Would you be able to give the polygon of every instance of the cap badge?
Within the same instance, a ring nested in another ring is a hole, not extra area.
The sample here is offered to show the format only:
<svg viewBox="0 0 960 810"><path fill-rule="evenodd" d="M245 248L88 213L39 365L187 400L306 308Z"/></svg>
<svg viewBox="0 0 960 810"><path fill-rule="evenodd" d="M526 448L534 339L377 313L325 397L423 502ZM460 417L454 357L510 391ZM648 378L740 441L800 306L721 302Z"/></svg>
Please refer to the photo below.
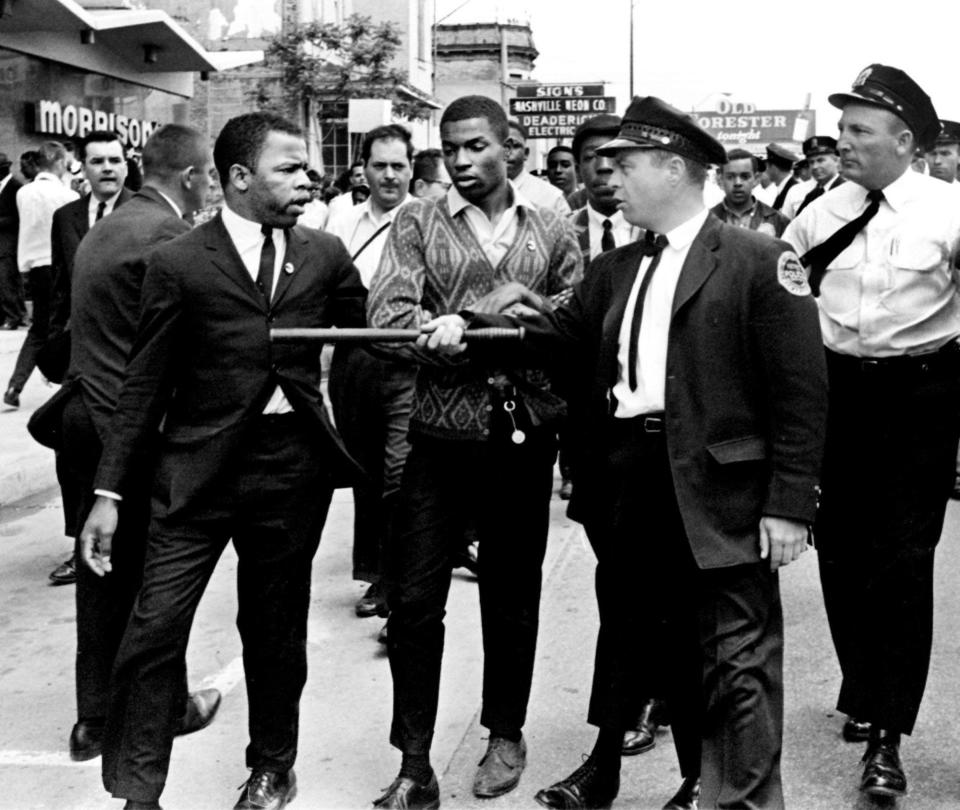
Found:
<svg viewBox="0 0 960 810"><path fill-rule="evenodd" d="M856 88L864 84L869 77L872 73L872 67L867 67L858 75L853 84L853 87Z"/></svg>

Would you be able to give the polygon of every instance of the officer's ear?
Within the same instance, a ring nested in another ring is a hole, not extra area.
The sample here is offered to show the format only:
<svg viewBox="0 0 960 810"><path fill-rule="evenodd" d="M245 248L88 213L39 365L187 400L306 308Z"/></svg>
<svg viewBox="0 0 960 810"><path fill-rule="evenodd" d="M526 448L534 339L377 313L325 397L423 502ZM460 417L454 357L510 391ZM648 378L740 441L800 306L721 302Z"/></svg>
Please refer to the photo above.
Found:
<svg viewBox="0 0 960 810"><path fill-rule="evenodd" d="M917 143L916 138L913 133L909 128L905 127L894 134L896 145L896 149L899 155L913 155L917 148Z"/></svg>

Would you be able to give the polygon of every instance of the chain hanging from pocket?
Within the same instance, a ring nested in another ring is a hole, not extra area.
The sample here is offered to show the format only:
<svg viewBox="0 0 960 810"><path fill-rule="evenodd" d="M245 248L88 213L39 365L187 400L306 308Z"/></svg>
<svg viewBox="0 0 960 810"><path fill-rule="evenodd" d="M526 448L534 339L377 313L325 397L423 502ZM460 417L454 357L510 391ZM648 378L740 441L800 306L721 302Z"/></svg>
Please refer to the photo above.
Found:
<svg viewBox="0 0 960 810"><path fill-rule="evenodd" d="M517 407L515 399L508 398L503 400L503 408L510 420L513 429L510 437L512 442L518 445L523 443L526 438L526 434L518 427L513 414Z"/></svg>

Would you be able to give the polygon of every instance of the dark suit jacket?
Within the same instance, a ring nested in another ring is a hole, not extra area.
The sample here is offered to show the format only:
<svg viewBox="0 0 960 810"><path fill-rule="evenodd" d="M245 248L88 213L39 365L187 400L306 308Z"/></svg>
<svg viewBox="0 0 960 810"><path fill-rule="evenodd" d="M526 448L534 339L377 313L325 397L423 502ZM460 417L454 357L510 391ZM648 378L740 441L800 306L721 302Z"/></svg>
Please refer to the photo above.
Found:
<svg viewBox="0 0 960 810"><path fill-rule="evenodd" d="M158 192L148 186L135 195L128 195L129 201L94 226L79 244L73 262L71 330L71 356L67 379L78 378L89 413L102 441L106 438L123 379L126 364L135 336L139 313L140 297L147 256L153 248L189 231L190 227ZM71 203L55 212L59 214L76 204Z"/></svg>
<svg viewBox="0 0 960 810"><path fill-rule="evenodd" d="M0 256L16 255L19 226L19 215L16 203L16 192L23 186L15 177L11 177L0 194Z"/></svg>
<svg viewBox="0 0 960 810"><path fill-rule="evenodd" d="M89 217L88 213L90 193L61 207L54 212L51 229L51 265L52 269L51 290L51 331L54 335L66 329L70 315L71 303L71 283L75 256L79 245L89 230ZM117 199L114 210L133 196L125 187Z"/></svg>
<svg viewBox="0 0 960 810"><path fill-rule="evenodd" d="M679 507L695 558L702 568L724 567L758 560L758 520L764 514L812 523L815 516L826 413L826 372L816 304L810 294L796 295L780 282L778 266L790 246L744 229L724 225L711 215L691 246L678 281L673 303L667 358L666 401L667 445ZM610 390L618 378L618 337L625 306L642 258L640 245L630 244L599 256L569 304L548 315L522 319L532 356L556 362L573 373L587 392L587 407L571 431L581 439L582 454L569 515L588 524L601 525L610 510L604 479L606 462L604 427L610 411ZM475 325L505 325L506 317L477 315Z"/></svg>
<svg viewBox="0 0 960 810"><path fill-rule="evenodd" d="M190 504L222 471L229 470L233 458L278 383L294 410L311 426L328 462L333 485L353 484L362 474L330 423L320 393L320 348L315 344L273 344L268 337L270 327L363 327L366 292L345 248L337 238L312 229L295 227L288 231L286 255L270 308L264 303L219 216L155 250L149 259L143 286L140 324L94 486L123 494L162 419L161 453L172 476L164 482L170 514Z"/></svg>

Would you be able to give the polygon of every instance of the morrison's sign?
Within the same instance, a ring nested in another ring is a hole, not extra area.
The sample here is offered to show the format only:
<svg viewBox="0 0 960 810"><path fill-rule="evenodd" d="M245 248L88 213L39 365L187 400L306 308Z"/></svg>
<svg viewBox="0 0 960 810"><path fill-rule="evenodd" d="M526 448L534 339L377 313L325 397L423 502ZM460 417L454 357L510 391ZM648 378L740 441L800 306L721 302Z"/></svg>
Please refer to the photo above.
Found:
<svg viewBox="0 0 960 810"><path fill-rule="evenodd" d="M51 100L41 100L33 104L28 104L28 125L32 125L32 132L40 134L80 140L95 129L116 132L124 147L141 148L155 129L161 126L156 122L144 121L124 115Z"/></svg>

